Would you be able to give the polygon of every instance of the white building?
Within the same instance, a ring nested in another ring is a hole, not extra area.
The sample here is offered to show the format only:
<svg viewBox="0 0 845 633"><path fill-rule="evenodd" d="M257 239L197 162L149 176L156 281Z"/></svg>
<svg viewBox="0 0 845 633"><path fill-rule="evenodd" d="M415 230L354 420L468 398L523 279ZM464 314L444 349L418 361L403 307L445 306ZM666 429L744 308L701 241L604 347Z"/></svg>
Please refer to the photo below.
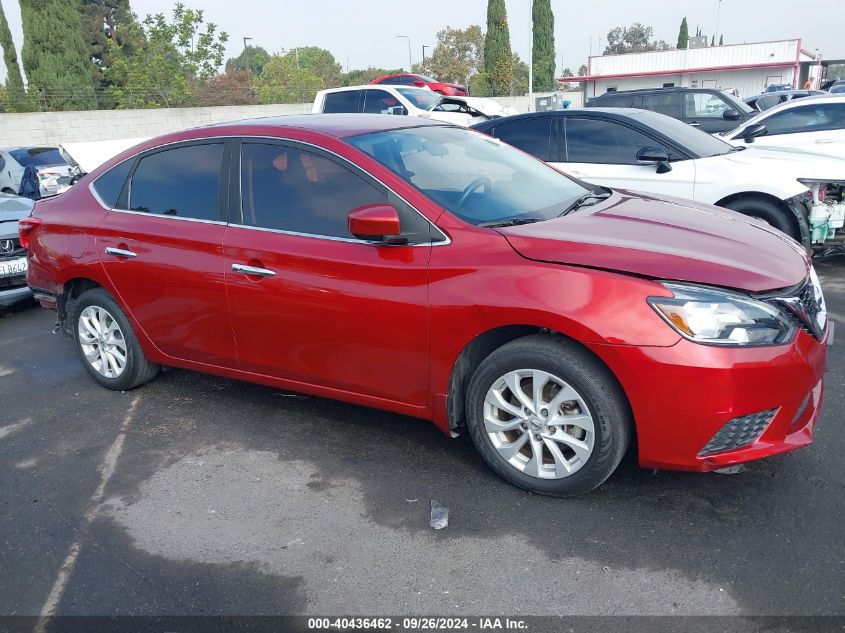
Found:
<svg viewBox="0 0 845 633"><path fill-rule="evenodd" d="M819 66L814 54L802 48L800 39L615 55L590 56L587 76L559 79L568 83L582 82L587 99L610 91L665 87L672 86L697 88L710 87L724 89L737 89L742 98L761 93L771 84L787 84L800 89L809 78L816 88Z"/></svg>

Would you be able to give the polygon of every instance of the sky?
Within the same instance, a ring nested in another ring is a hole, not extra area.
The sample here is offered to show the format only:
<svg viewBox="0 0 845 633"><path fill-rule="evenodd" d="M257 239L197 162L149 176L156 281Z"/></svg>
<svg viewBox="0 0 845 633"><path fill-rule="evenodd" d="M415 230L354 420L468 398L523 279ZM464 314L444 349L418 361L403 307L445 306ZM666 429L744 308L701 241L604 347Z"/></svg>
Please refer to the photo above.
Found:
<svg viewBox="0 0 845 633"><path fill-rule="evenodd" d="M410 38L412 62L420 61L423 45L434 46L437 31L448 26L461 29L472 24L486 25L486 0L298 0L182 0L188 7L204 9L206 18L228 33L227 57L237 56L243 48L243 37L253 37L249 44L260 46L271 52L311 45L329 49L345 70L366 67L407 68L409 62L408 39L394 37L403 34ZM654 28L654 37L675 44L681 19L686 16L692 34L698 24L707 35L715 33L718 13L719 29L727 44L801 38L803 47L811 52L820 49L824 59L845 58L840 21L831 19L836 0L802 0L799 11L794 0L676 0L669 2L650 0L594 0L587 2L553 0L558 74L566 66L576 72L590 54L600 54L608 31L617 26L626 26L638 21ZM506 0L512 48L524 60L528 60L530 8L529 0ZM18 0L1 0L19 53L23 37ZM141 17L150 13L171 12L176 0L130 0L133 11ZM5 79L5 68L0 58L0 79Z"/></svg>

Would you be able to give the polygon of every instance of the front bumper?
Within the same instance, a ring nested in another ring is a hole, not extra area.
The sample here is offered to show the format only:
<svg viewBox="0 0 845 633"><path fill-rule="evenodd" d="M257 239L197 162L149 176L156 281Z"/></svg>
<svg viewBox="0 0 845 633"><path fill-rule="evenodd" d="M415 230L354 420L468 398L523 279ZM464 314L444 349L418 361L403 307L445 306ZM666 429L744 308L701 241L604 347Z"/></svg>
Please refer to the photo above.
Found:
<svg viewBox="0 0 845 633"><path fill-rule="evenodd" d="M802 330L789 345L751 348L722 348L697 344L683 339L671 347L629 347L597 344L589 346L614 372L630 400L636 424L640 465L644 467L676 470L709 471L793 450L812 442L814 428L821 411L828 339L829 328L821 342ZM722 452L710 453L703 449L725 424L737 418L777 409L760 436L749 444Z"/></svg>
<svg viewBox="0 0 845 633"><path fill-rule="evenodd" d="M24 286L4 290L0 289L0 306L7 307L22 301L33 297L33 294L31 290L28 286Z"/></svg>

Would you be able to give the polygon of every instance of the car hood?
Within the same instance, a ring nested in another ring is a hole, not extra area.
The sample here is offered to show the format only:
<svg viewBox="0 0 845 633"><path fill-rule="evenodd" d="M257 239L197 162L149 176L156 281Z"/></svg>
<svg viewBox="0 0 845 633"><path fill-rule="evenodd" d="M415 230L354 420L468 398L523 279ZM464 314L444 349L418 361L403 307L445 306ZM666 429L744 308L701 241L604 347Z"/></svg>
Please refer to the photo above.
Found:
<svg viewBox="0 0 845 633"><path fill-rule="evenodd" d="M608 199L599 204L576 211L564 217L542 222L498 229L517 252L528 259L610 270L654 278L689 282L735 288L750 292L760 292L795 286L807 277L810 265L808 256L799 244L764 223L721 208L679 199L616 190Z"/></svg>
<svg viewBox="0 0 845 633"><path fill-rule="evenodd" d="M17 237L18 231L18 221L22 218L29 216L34 203L31 199L0 194L0 239L7 239L11 237Z"/></svg>

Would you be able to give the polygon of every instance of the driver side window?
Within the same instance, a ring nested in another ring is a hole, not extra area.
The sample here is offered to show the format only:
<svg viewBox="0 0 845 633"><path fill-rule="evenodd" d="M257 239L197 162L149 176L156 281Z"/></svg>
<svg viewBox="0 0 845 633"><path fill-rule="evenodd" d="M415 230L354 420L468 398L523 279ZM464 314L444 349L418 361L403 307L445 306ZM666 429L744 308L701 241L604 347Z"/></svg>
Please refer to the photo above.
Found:
<svg viewBox="0 0 845 633"><path fill-rule="evenodd" d="M655 140L633 129L608 121L596 119L583 119L566 117L565 122L566 154L567 162L578 163L638 165L636 155L642 148L661 146Z"/></svg>
<svg viewBox="0 0 845 633"><path fill-rule="evenodd" d="M806 132L813 132L837 129L845 127L845 104L818 104L798 107L776 113L762 121L768 130L768 135L773 135Z"/></svg>

